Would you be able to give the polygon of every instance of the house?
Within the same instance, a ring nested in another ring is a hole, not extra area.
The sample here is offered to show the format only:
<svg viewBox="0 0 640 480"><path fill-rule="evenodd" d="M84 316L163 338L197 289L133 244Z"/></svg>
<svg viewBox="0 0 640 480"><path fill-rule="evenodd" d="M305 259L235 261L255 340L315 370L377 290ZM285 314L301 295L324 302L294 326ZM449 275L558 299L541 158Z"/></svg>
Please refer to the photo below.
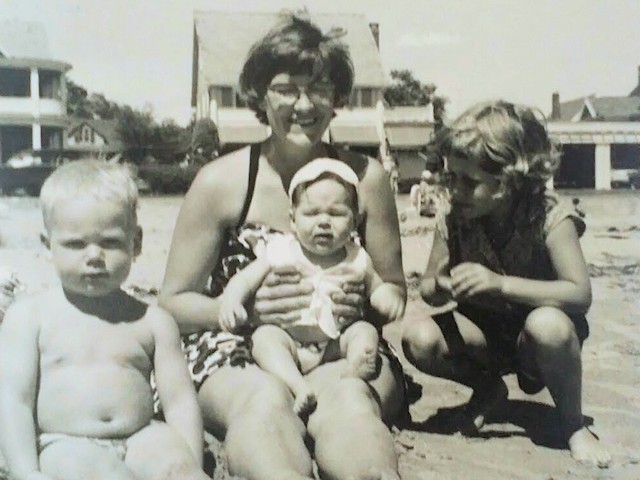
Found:
<svg viewBox="0 0 640 480"><path fill-rule="evenodd" d="M224 152L263 139L268 135L267 127L259 123L252 111L247 108L238 91L237 83L242 66L251 45L277 23L278 13L244 13L213 11L196 11L194 15L192 76L192 104L196 118L211 118L218 126L220 138ZM383 116L382 96L386 81L378 49L378 24L368 24L365 16L360 14L318 14L311 17L321 28L342 27L348 32L342 39L349 47L354 64L355 74L354 90L348 105L338 110L328 130L327 140L336 144L345 145L373 156L378 156L381 148L386 144Z"/></svg>
<svg viewBox="0 0 640 480"><path fill-rule="evenodd" d="M600 97L592 95L568 101L561 102L558 92L552 95L552 110L549 123L549 133L562 147L562 162L554 180L555 186L582 188L591 188L608 190L617 185L629 185L629 173L640 170L640 67L638 67L638 83L628 96L612 96Z"/></svg>
<svg viewBox="0 0 640 480"><path fill-rule="evenodd" d="M125 149L116 130L117 125L117 121L113 120L71 118L70 124L65 133L65 142L64 149L66 158L79 157L85 155L91 155L100 158L110 158L120 153Z"/></svg>
<svg viewBox="0 0 640 480"><path fill-rule="evenodd" d="M50 161L58 155L63 146L63 132L67 124L66 105L67 94L65 74L71 67L68 63L52 59L48 47L47 37L41 24L16 20L0 21L0 166L5 164L12 158L29 156L46 163Z"/></svg>
<svg viewBox="0 0 640 480"><path fill-rule="evenodd" d="M398 165L400 182L418 182L427 160L424 154L425 147L432 137L434 132L434 124L432 105L427 106L407 106L385 107L383 115L385 134L388 148L388 152Z"/></svg>

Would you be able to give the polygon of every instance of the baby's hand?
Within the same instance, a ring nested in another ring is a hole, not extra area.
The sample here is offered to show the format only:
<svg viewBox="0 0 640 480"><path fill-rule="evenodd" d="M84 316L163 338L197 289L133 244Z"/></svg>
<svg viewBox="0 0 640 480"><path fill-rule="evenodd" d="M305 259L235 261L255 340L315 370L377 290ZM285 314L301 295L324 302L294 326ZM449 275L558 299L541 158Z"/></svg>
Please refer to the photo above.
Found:
<svg viewBox="0 0 640 480"><path fill-rule="evenodd" d="M391 321L396 321L401 319L404 314L405 304L405 300L394 285L386 283L384 283L374 290L370 299L371 306L384 316Z"/></svg>
<svg viewBox="0 0 640 480"><path fill-rule="evenodd" d="M238 331L241 327L247 323L248 319L247 311L241 302L237 302L223 295L220 302L219 313L219 326L224 331L233 333Z"/></svg>

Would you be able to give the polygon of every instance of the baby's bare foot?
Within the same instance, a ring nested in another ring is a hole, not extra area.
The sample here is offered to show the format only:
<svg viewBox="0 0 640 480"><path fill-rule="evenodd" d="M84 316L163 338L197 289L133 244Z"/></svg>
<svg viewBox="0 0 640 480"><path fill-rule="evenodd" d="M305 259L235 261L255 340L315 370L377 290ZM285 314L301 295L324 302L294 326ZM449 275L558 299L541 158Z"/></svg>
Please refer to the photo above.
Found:
<svg viewBox="0 0 640 480"><path fill-rule="evenodd" d="M305 382L301 382L293 391L295 398L293 408L296 414L301 417L307 417L315 409L317 401L315 393L312 389L309 384Z"/></svg>
<svg viewBox="0 0 640 480"><path fill-rule="evenodd" d="M370 380L376 377L378 365L378 354L376 349L370 348L358 353L359 354L351 355L347 358L347 371L345 372L345 376L359 378L365 380Z"/></svg>
<svg viewBox="0 0 640 480"><path fill-rule="evenodd" d="M590 463L601 468L608 468L611 463L611 456L608 450L602 445L597 437L585 426L572 434L569 439L568 443L572 456L577 462Z"/></svg>
<svg viewBox="0 0 640 480"><path fill-rule="evenodd" d="M476 435L480 429L484 426L487 415L497 406L508 397L508 389L501 377L497 377L494 381L485 387L474 390L471 398L465 408L464 415L460 427L460 432L465 435Z"/></svg>

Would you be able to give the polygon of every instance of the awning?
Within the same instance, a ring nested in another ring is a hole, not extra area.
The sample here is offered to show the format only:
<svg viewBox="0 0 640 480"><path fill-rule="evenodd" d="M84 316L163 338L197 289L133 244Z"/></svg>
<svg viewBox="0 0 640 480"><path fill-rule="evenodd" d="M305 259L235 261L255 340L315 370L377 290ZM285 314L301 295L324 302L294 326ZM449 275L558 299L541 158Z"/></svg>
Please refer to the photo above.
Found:
<svg viewBox="0 0 640 480"><path fill-rule="evenodd" d="M385 131L390 148L403 149L417 149L425 146L431 138L433 131L433 127L430 125L423 125L418 124L414 125L385 125Z"/></svg>
<svg viewBox="0 0 640 480"><path fill-rule="evenodd" d="M220 142L223 144L245 144L261 142L267 137L267 127L262 125L227 125L221 124L219 127L219 132Z"/></svg>
<svg viewBox="0 0 640 480"><path fill-rule="evenodd" d="M340 124L338 125L331 125L330 128L331 142L335 144L343 144L367 146L378 146L381 142L375 125L350 125Z"/></svg>

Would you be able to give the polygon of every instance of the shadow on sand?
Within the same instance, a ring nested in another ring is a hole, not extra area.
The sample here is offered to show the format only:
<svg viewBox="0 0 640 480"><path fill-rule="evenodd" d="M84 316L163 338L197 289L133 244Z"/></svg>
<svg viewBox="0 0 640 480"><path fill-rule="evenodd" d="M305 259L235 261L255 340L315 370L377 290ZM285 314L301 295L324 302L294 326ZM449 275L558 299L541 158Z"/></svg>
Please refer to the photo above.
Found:
<svg viewBox="0 0 640 480"><path fill-rule="evenodd" d="M498 408L487 417L485 425L475 437L487 439L493 438L528 437L534 444L553 449L567 449L566 442L563 438L556 409L552 406L530 400L507 400ZM405 425L404 429L420 432L447 435L453 435L459 432L458 426L464 414L465 404L455 406L439 408L434 415L421 422L410 422ZM593 418L585 416L585 423L590 427L593 423Z"/></svg>

